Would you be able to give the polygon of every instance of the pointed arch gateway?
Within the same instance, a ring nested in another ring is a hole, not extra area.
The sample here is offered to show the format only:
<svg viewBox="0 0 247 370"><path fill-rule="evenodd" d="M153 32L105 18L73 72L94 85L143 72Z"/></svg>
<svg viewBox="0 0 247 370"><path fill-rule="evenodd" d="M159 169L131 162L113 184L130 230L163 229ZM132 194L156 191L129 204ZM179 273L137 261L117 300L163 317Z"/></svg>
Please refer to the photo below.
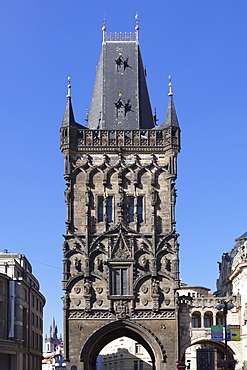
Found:
<svg viewBox="0 0 247 370"><path fill-rule="evenodd" d="M100 351L109 343L114 340L123 336L128 337L136 341L142 345L148 352L151 358L152 362L152 370L166 370L166 353L162 345L154 335L142 325L134 323L129 320L119 320L108 324L102 327L91 335L86 342L81 351L80 361L84 364L83 370L95 370L97 357Z"/></svg>

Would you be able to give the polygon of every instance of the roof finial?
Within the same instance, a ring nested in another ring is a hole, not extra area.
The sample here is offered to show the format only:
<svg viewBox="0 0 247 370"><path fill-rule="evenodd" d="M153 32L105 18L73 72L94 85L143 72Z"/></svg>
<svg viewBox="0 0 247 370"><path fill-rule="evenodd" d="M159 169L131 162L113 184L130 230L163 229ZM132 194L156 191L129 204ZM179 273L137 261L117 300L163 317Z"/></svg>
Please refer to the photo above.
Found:
<svg viewBox="0 0 247 370"><path fill-rule="evenodd" d="M68 77L68 84L67 88L68 86L68 91L67 98L71 98L71 77Z"/></svg>
<svg viewBox="0 0 247 370"><path fill-rule="evenodd" d="M170 74L168 77L169 82L168 87L169 85L169 91L168 96L173 96L172 89L172 80Z"/></svg>
<svg viewBox="0 0 247 370"><path fill-rule="evenodd" d="M140 28L139 26L139 22L138 13L136 13L135 17L135 21L136 27L135 25L136 35L136 41L138 41L138 32Z"/></svg>
<svg viewBox="0 0 247 370"><path fill-rule="evenodd" d="M102 26L103 36L103 43L105 41L105 37L106 27L106 19L104 15L104 18L102 22Z"/></svg>

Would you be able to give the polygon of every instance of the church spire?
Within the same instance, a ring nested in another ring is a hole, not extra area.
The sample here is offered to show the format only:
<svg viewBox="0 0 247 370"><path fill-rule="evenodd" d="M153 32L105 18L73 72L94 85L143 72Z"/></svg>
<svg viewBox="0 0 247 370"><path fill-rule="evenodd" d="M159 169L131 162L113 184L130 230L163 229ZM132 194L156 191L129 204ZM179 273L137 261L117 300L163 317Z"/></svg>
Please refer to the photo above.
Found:
<svg viewBox="0 0 247 370"><path fill-rule="evenodd" d="M67 88L68 88L67 96L67 101L64 115L63 119L62 124L63 127L74 126L76 125L73 111L71 97L72 99L71 92L71 80L69 76L68 78L68 84Z"/></svg>

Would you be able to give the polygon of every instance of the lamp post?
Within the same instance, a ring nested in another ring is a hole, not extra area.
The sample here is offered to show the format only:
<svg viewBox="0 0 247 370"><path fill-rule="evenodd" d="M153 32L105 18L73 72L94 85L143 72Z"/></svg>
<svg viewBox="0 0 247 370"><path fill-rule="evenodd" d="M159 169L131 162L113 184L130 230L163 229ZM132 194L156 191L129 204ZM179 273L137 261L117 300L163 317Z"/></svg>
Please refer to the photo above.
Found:
<svg viewBox="0 0 247 370"><path fill-rule="evenodd" d="M230 301L226 301L222 300L221 303L216 306L216 309L220 310L223 309L224 320L225 332L225 360L229 359L228 358L227 341L227 315L228 311L232 309L234 306L234 305L230 299Z"/></svg>

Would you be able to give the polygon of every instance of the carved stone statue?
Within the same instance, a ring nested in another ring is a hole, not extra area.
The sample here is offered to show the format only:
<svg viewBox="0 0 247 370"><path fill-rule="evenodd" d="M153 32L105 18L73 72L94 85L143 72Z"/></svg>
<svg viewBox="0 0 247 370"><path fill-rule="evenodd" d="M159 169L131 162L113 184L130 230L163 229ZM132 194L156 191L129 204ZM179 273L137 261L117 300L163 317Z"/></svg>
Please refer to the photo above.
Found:
<svg viewBox="0 0 247 370"><path fill-rule="evenodd" d="M67 291L64 295L63 299L64 305L64 309L69 309L70 305L70 299L68 294Z"/></svg>
<svg viewBox="0 0 247 370"><path fill-rule="evenodd" d="M65 199L65 201L66 205L70 204L71 191L69 186L68 185L64 193Z"/></svg>
<svg viewBox="0 0 247 370"><path fill-rule="evenodd" d="M88 294L86 295L90 294L91 290L91 283L88 281L87 280L84 284L84 294Z"/></svg>
<svg viewBox="0 0 247 370"><path fill-rule="evenodd" d="M154 280L153 279L152 286L152 294L158 294L159 292L159 286L158 281Z"/></svg>
<svg viewBox="0 0 247 370"><path fill-rule="evenodd" d="M152 206L155 206L157 204L158 198L158 194L157 190L153 187L152 186L151 193L151 202Z"/></svg>
<svg viewBox="0 0 247 370"><path fill-rule="evenodd" d="M125 199L125 193L123 189L122 188L121 186L119 189L119 200L118 205L121 209L123 207Z"/></svg>
<svg viewBox="0 0 247 370"><path fill-rule="evenodd" d="M81 271L81 260L76 257L74 261L74 263L76 270Z"/></svg>
<svg viewBox="0 0 247 370"><path fill-rule="evenodd" d="M85 202L86 206L89 206L90 205L91 197L91 190L89 189L87 189L85 193Z"/></svg>

